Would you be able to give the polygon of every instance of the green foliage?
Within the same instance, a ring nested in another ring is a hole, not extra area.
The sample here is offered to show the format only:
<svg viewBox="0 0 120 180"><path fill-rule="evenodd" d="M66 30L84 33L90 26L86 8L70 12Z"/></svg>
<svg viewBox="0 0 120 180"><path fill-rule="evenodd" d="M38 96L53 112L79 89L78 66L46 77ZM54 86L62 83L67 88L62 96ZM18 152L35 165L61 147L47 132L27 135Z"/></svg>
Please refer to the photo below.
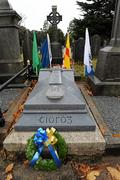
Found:
<svg viewBox="0 0 120 180"><path fill-rule="evenodd" d="M75 62L74 69L76 74L80 75L82 80L85 80L86 78L84 75L84 64L80 63L82 64L76 63ZM98 60L94 59L93 58L92 63L94 69L95 71L97 61Z"/></svg>
<svg viewBox="0 0 120 180"><path fill-rule="evenodd" d="M76 19L76 17L70 24L70 25L69 29L74 39L78 39L80 36L83 37L84 37L86 27L88 27L91 35L97 34L99 35L104 39L109 39L111 35L111 31L113 18L115 4L115 0L86 0L86 2L77 1L77 5L79 6L80 11L82 11L82 14L83 18Z"/></svg>
<svg viewBox="0 0 120 180"><path fill-rule="evenodd" d="M63 137L57 132L56 131L54 135L55 135L55 136L58 140L57 142L54 146L54 147L57 151L59 157L62 161L63 163L67 155L68 149L65 141ZM34 167L36 169L51 171L52 170L56 170L57 168L53 159L52 158L50 159L43 159L41 156L37 161ZM37 151L37 148L35 144L33 138L34 140L34 136L32 136L28 141L26 147L26 157L29 161L32 160L32 159L34 155Z"/></svg>

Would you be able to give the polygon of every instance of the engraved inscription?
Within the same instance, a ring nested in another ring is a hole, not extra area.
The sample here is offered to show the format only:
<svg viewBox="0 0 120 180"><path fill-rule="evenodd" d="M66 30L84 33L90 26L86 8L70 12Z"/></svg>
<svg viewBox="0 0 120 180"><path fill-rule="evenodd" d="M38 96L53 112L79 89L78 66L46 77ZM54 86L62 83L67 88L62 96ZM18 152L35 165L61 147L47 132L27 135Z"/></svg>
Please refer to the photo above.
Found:
<svg viewBox="0 0 120 180"><path fill-rule="evenodd" d="M62 115L54 116L53 115L49 116L45 115L41 115L39 119L40 124L41 123L50 124L54 124L52 123L57 124L70 124L68 125L72 124L72 116L66 116Z"/></svg>

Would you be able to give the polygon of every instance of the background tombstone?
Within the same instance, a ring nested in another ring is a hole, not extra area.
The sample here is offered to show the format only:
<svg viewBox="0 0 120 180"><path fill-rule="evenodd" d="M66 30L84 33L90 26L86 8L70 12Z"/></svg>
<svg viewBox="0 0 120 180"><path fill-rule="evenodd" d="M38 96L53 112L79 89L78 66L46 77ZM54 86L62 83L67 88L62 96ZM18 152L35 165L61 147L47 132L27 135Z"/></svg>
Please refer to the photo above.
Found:
<svg viewBox="0 0 120 180"><path fill-rule="evenodd" d="M52 57L52 64L58 64L62 65L63 64L62 61L63 61L62 58L62 47L60 43L58 43L58 34L57 25L61 20L62 22L62 17L57 11L57 6L52 6L52 12L47 16L47 20L52 24L53 32L52 38L51 43L52 41L51 45Z"/></svg>
<svg viewBox="0 0 120 180"><path fill-rule="evenodd" d="M76 63L77 62L82 62L83 64L84 50L84 45L85 41L84 38L81 37L76 41L75 42L73 53L73 57Z"/></svg>
<svg viewBox="0 0 120 180"><path fill-rule="evenodd" d="M118 1L120 0L116 1L116 6L115 13L112 30L112 36L111 40L110 45L105 47L100 50L97 64L94 78L91 79L91 84L95 93L95 94L112 95L116 95L116 96L120 95L120 1Z"/></svg>
<svg viewBox="0 0 120 180"><path fill-rule="evenodd" d="M91 47L92 53L92 57L97 57L98 55L99 49L100 51L101 44L101 40L100 36L96 34L97 35L94 35L91 39Z"/></svg>
<svg viewBox="0 0 120 180"><path fill-rule="evenodd" d="M7 0L0 0L0 83L2 83L11 77L21 69L23 68L23 61L20 57L20 48L18 30L18 22L21 18L10 6Z"/></svg>
<svg viewBox="0 0 120 180"><path fill-rule="evenodd" d="M26 67L27 63L28 58L29 59L32 65L32 33L27 29L25 32L23 44L23 52L24 64Z"/></svg>

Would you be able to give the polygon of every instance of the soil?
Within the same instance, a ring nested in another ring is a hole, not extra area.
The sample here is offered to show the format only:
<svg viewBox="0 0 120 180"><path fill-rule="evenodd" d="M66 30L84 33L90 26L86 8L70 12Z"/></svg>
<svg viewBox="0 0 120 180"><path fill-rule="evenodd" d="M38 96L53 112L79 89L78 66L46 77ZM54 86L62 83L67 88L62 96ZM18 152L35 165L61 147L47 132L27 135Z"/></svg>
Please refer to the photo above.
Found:
<svg viewBox="0 0 120 180"><path fill-rule="evenodd" d="M63 164L61 168L55 171L50 172L42 171L35 170L35 169L30 167L23 154L16 155L13 153L10 154L5 152L2 148L0 154L0 180L10 179L9 177L14 180L52 180L66 180L80 180L78 179L87 180L92 180L94 179L89 179L89 174L90 172L94 173L96 171L100 171L99 176L95 176L95 180L114 180L111 175L106 168L110 167L115 168L112 170L118 171L118 175L120 172L120 149L114 151L109 151L105 154L103 156L89 157L84 157L72 156L68 157L65 163L66 164ZM10 167L13 162L13 167L9 172L5 172L9 164Z"/></svg>

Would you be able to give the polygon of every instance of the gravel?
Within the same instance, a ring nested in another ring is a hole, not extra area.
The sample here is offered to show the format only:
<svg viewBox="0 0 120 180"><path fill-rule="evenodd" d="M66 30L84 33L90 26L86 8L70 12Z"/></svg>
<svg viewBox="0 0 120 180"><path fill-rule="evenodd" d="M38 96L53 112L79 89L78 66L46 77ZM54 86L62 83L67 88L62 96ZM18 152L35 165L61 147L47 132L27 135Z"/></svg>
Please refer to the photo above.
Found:
<svg viewBox="0 0 120 180"><path fill-rule="evenodd" d="M113 134L118 133L120 134L120 97L113 97L99 96L95 96L94 95L93 100L98 110L102 116L104 120L107 124L108 126L111 130Z"/></svg>
<svg viewBox="0 0 120 180"><path fill-rule="evenodd" d="M0 106L2 110L2 112L6 111L11 103L13 102L11 101L14 101L17 96L20 95L20 94L22 90L23 89L4 89L4 90L0 92Z"/></svg>

